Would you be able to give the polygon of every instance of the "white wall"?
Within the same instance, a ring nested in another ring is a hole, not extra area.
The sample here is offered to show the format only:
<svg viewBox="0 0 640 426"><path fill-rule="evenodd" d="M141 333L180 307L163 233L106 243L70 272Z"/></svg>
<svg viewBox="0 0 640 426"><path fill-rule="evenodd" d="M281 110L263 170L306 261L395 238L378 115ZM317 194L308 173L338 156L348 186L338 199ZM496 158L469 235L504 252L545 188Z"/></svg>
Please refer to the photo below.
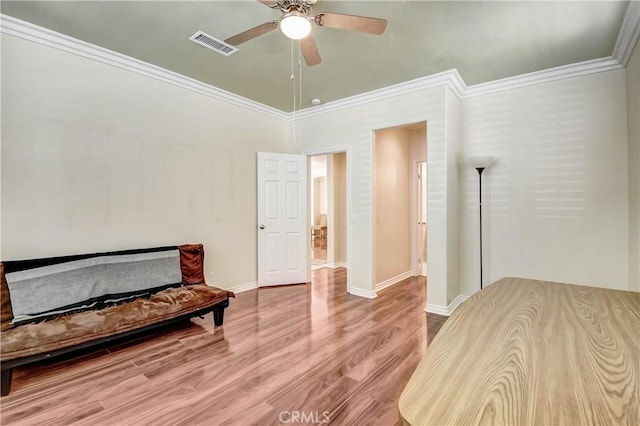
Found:
<svg viewBox="0 0 640 426"><path fill-rule="evenodd" d="M629 290L640 291L640 42L636 42L636 44L626 68L628 137L629 197Z"/></svg>
<svg viewBox="0 0 640 426"><path fill-rule="evenodd" d="M447 177L447 232L448 238L446 247L448 260L447 265L447 303L450 304L460 293L460 278L459 273L460 267L459 198L459 182L458 155L462 145L462 128L463 124L462 109L462 101L447 89L446 94L446 137L447 143L446 147ZM428 224L429 236L427 240L428 245L431 237L431 228Z"/></svg>
<svg viewBox="0 0 640 426"><path fill-rule="evenodd" d="M310 173L312 179L318 177L327 177L327 171L328 163L327 165L328 155L317 155L310 157L311 168Z"/></svg>
<svg viewBox="0 0 640 426"><path fill-rule="evenodd" d="M625 70L617 70L506 91L464 100L464 156L479 155L494 155L499 161L483 173L483 212L487 217L484 230L485 282L492 282L504 276L516 276L618 289L629 289L628 264L629 237L628 202L628 175ZM477 173L469 166L461 169L461 293L472 294L479 288L478 241Z"/></svg>
<svg viewBox="0 0 640 426"><path fill-rule="evenodd" d="M447 244L447 172L451 172L446 160L445 109L445 87L439 86L345 108L299 119L298 126L301 136L301 147L295 148L301 152L321 152L333 149L349 149L350 215L348 219L348 237L349 283L351 288L371 293L374 289L372 240L373 230L372 213L373 209L372 200L373 192L372 179L373 155L372 132L379 129L427 121L427 143L429 167L428 188L429 243L428 252L429 275L428 298L432 304L447 306L447 262L452 262L447 256L446 248Z"/></svg>
<svg viewBox="0 0 640 426"><path fill-rule="evenodd" d="M460 101L443 85L302 118L297 124L302 146L288 146L290 124L164 83L23 40L2 35L1 255L4 260L185 242L205 242L207 271L216 271L218 285L228 287L255 280L255 151L325 152L332 149L348 149L350 192L348 226L351 287L371 292L373 288L372 130L427 120L428 162L429 272L428 303L446 307L456 290L471 295L477 287L477 174L455 162L457 152L497 155L499 162L485 174L489 216L485 227L487 276L493 281L506 274L624 289L633 288L638 242L638 213L640 209L637 105L638 46L626 71L612 71L471 98Z"/></svg>
<svg viewBox="0 0 640 426"><path fill-rule="evenodd" d="M282 121L136 74L10 36L2 35L2 260L194 242L204 242L206 254L206 270L216 272L216 284L227 288L256 280L256 151L286 151L289 125Z"/></svg>

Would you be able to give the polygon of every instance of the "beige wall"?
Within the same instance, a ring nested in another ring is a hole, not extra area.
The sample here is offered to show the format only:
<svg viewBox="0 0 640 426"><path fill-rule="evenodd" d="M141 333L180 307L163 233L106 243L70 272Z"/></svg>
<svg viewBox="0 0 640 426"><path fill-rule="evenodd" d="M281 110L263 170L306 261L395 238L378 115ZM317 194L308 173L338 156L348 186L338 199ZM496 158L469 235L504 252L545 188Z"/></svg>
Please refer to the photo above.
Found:
<svg viewBox="0 0 640 426"><path fill-rule="evenodd" d="M336 153L328 156L329 160L329 165L328 170L330 170L329 177L331 185L329 192L329 202L332 213L329 217L331 221L328 228L329 236L327 248L327 254L328 262L340 265L346 263L346 238L347 234L346 223L346 153Z"/></svg>
<svg viewBox="0 0 640 426"><path fill-rule="evenodd" d="M321 214L327 214L327 155L318 155L310 157L310 174L311 184L309 185L310 191L309 195L311 202L311 206L309 214L310 224L314 225L319 223L319 218Z"/></svg>
<svg viewBox="0 0 640 426"><path fill-rule="evenodd" d="M286 122L143 76L10 36L2 35L2 256L4 260L195 242L205 243L207 272L215 271L217 284L224 288L256 281L256 151L286 151L289 126Z"/></svg>
<svg viewBox="0 0 640 426"><path fill-rule="evenodd" d="M640 291L640 42L637 42L626 68L627 100L628 148L629 186L629 290Z"/></svg>
<svg viewBox="0 0 640 426"><path fill-rule="evenodd" d="M427 161L426 129L426 123L416 128L410 128L409 134L409 138L411 146L411 155L412 161Z"/></svg>
<svg viewBox="0 0 640 426"><path fill-rule="evenodd" d="M411 157L410 130L403 128L394 128L375 131L374 202L375 209L374 224L374 278L376 285L411 270L410 257L411 253L410 218L411 164Z"/></svg>
<svg viewBox="0 0 640 426"><path fill-rule="evenodd" d="M327 176L317 177L313 178L313 220L312 224L316 225L320 224L321 215L327 215Z"/></svg>

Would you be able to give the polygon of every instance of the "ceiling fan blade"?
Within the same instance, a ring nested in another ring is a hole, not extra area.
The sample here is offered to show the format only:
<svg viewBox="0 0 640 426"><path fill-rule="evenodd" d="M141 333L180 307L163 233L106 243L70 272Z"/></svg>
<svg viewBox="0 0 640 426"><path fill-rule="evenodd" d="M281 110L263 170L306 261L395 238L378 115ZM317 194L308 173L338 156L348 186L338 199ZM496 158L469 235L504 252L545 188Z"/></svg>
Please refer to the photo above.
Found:
<svg viewBox="0 0 640 426"><path fill-rule="evenodd" d="M385 32L388 20L376 18L325 12L320 12L315 17L315 23L318 25L332 28L355 31L379 35Z"/></svg>
<svg viewBox="0 0 640 426"><path fill-rule="evenodd" d="M308 66L313 66L319 64L321 60L316 44L312 36L310 35L300 40L300 48L304 57L305 61Z"/></svg>
<svg viewBox="0 0 640 426"><path fill-rule="evenodd" d="M277 21L270 21L257 26L236 35L229 38L225 40L225 43L235 46L255 38L264 34L277 28Z"/></svg>

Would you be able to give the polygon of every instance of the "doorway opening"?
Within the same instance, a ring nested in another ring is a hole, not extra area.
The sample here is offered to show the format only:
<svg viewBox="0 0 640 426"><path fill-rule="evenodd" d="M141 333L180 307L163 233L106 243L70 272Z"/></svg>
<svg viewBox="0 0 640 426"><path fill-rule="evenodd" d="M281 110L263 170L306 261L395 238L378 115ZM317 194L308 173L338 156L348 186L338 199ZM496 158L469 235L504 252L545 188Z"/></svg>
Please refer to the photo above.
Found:
<svg viewBox="0 0 640 426"><path fill-rule="evenodd" d="M309 156L309 184L308 188L309 200L310 247L310 261L312 273L311 280L313 284L315 272L325 268L329 270L347 267L347 156L346 152L333 152Z"/></svg>
<svg viewBox="0 0 640 426"><path fill-rule="evenodd" d="M412 276L427 276L427 157L426 122L411 124L374 131L373 210L374 257L373 268L374 289L377 291L395 284Z"/></svg>
<svg viewBox="0 0 640 426"><path fill-rule="evenodd" d="M327 159L328 155L318 155L310 157L310 174L311 176L309 188L310 199L309 220L311 224L311 260L312 270L318 269L322 267L326 267L327 261L328 225L327 208Z"/></svg>

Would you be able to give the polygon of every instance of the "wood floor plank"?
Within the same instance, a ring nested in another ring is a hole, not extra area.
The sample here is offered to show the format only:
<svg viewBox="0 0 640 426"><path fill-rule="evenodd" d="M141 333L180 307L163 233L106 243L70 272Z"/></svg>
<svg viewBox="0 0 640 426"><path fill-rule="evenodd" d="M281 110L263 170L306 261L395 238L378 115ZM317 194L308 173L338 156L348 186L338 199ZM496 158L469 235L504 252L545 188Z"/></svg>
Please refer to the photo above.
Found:
<svg viewBox="0 0 640 426"><path fill-rule="evenodd" d="M159 333L136 339L83 358L16 370L12 393L0 400L0 424L17 425L50 418L49 424L114 425L217 425L282 424L294 412L321 419L326 410L332 424L394 424L397 420L397 399L432 337L444 321L444 317L428 317L424 312L426 285L424 278L412 278L383 291L377 299L370 300L346 294L346 269L320 269L313 272L314 283L309 285L263 288L238 294L225 314L225 326L215 328L210 315Z"/></svg>
<svg viewBox="0 0 640 426"><path fill-rule="evenodd" d="M70 376L63 370L62 375L63 379L55 376L55 371L49 376L45 377L28 389L2 398L1 419L1 424L9 424L14 421L20 421L43 412L48 412L60 406L74 405L79 400L90 400L96 392L116 386L125 378L136 373L134 365L128 362L111 364L97 365L93 370Z"/></svg>
<svg viewBox="0 0 640 426"><path fill-rule="evenodd" d="M41 412L20 421L20 425L54 425L73 424L81 421L90 416L104 411L104 409L97 401L84 399L79 399L76 403L72 403L62 406L55 407L45 412Z"/></svg>

